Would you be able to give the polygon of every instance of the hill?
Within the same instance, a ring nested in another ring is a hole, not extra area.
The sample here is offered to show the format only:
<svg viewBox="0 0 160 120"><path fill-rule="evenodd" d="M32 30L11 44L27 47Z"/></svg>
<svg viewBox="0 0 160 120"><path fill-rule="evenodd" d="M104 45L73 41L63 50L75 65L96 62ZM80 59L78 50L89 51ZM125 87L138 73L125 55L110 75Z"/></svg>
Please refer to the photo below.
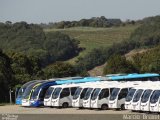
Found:
<svg viewBox="0 0 160 120"><path fill-rule="evenodd" d="M108 47L112 45L114 43L122 42L123 40L128 39L131 34L139 25L139 24L135 25L129 25L117 27L103 28L84 27L77 27L61 29L44 29L44 31L48 33L49 32L61 32L70 36L70 37L80 41L80 42L79 46L84 49L82 50L84 51L80 52L79 56L76 57L72 59L68 60L71 63L75 63L78 57L82 57L86 55L89 52L95 48Z"/></svg>

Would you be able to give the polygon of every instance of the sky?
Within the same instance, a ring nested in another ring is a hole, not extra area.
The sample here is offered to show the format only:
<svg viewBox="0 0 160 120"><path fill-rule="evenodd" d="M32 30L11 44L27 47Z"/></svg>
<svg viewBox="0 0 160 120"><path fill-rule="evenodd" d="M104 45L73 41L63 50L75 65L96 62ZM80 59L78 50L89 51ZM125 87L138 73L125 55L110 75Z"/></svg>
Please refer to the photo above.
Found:
<svg viewBox="0 0 160 120"><path fill-rule="evenodd" d="M10 21L14 22L25 21L29 23L41 23L56 22L64 20L66 21L79 20L85 18L97 17L104 16L107 18L119 18L124 21L128 19L135 20L150 16L160 15L160 0L0 0L0 20L1 22Z"/></svg>

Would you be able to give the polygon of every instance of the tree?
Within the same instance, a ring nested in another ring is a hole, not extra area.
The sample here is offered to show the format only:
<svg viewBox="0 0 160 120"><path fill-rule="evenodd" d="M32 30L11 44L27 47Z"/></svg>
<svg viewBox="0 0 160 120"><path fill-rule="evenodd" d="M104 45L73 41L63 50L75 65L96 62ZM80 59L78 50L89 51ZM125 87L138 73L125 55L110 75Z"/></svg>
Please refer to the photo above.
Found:
<svg viewBox="0 0 160 120"><path fill-rule="evenodd" d="M8 56L1 51L0 52L0 93L1 97L0 98L0 102L8 102L9 98L9 88L11 88L14 83L12 74L12 72L13 74L12 69L10 65L10 60Z"/></svg>
<svg viewBox="0 0 160 120"><path fill-rule="evenodd" d="M127 61L125 57L123 56L117 55L113 55L113 56L108 59L110 60L108 60L103 72L104 74L108 74L123 73L132 73L136 72L135 68L134 67L131 63L132 62Z"/></svg>
<svg viewBox="0 0 160 120"><path fill-rule="evenodd" d="M62 62L57 62L52 65L49 65L49 66L45 68L44 73L47 79L50 78L55 78L68 77L75 76L77 74L74 68L71 64Z"/></svg>

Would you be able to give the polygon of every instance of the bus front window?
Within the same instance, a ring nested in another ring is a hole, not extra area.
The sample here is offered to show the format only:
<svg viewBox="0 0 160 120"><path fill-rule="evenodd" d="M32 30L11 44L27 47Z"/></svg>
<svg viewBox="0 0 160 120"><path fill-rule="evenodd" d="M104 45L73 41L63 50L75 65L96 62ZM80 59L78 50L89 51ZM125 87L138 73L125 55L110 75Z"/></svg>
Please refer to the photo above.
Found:
<svg viewBox="0 0 160 120"><path fill-rule="evenodd" d="M150 96L152 92L152 90L148 89L149 90L145 90L143 95L142 96L141 102L144 103L148 101Z"/></svg>
<svg viewBox="0 0 160 120"><path fill-rule="evenodd" d="M50 98L51 95L54 89L55 88L52 87L48 88L48 89L45 94L45 97L43 98L47 99Z"/></svg>
<svg viewBox="0 0 160 120"><path fill-rule="evenodd" d="M93 89L94 88L88 88L88 91L87 89L86 93L84 97L84 100L87 100L90 96Z"/></svg>
<svg viewBox="0 0 160 120"><path fill-rule="evenodd" d="M160 96L160 90L155 90L152 95L150 101L152 103L156 103L158 100Z"/></svg>
<svg viewBox="0 0 160 120"><path fill-rule="evenodd" d="M142 94L143 90L141 89L137 90L137 91L134 96L133 101L134 102L138 102Z"/></svg>
<svg viewBox="0 0 160 120"><path fill-rule="evenodd" d="M92 100L95 100L99 94L101 89L100 88L96 88L93 93L91 97Z"/></svg>
<svg viewBox="0 0 160 120"><path fill-rule="evenodd" d="M53 99L57 99L59 95L62 88L58 87L60 88L55 88L54 93L53 91L52 97Z"/></svg>
<svg viewBox="0 0 160 120"><path fill-rule="evenodd" d="M126 98L126 102L127 102L131 101L136 90L137 89L131 89L127 95Z"/></svg>
<svg viewBox="0 0 160 120"><path fill-rule="evenodd" d="M77 99L79 97L82 90L82 88L77 88L77 91L76 89L74 96L73 94L73 99Z"/></svg>
<svg viewBox="0 0 160 120"><path fill-rule="evenodd" d="M120 88L114 88L109 99L110 100L115 100L119 92Z"/></svg>

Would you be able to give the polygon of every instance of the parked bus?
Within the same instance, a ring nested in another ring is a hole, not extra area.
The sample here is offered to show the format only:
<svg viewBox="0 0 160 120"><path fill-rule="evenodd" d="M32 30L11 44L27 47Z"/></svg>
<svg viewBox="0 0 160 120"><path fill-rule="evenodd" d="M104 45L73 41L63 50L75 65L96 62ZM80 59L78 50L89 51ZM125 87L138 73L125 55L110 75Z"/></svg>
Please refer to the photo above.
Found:
<svg viewBox="0 0 160 120"><path fill-rule="evenodd" d="M143 82L136 86L130 89L125 99L125 109L132 110L132 104L134 96L136 93L138 89L143 88L145 88L143 87L149 83L151 83L151 81L149 82Z"/></svg>
<svg viewBox="0 0 160 120"><path fill-rule="evenodd" d="M153 112L160 112L160 88L156 88L153 92L151 97L150 100L150 111Z"/></svg>
<svg viewBox="0 0 160 120"><path fill-rule="evenodd" d="M136 92L133 98L131 105L132 105L132 109L130 110L135 111L140 111L141 98L147 86L142 87L142 86L139 88L137 88Z"/></svg>
<svg viewBox="0 0 160 120"><path fill-rule="evenodd" d="M96 89L97 88L101 87L105 85L108 86L106 85L110 83L108 82L101 82L101 83L94 85L91 86L87 88L87 90L83 98L83 106L82 104L83 108L91 108L91 98Z"/></svg>
<svg viewBox="0 0 160 120"><path fill-rule="evenodd" d="M58 85L54 87L54 90L52 96L51 103L53 107L59 107L66 108L71 106L72 104L72 99L74 94L76 90L79 86L78 84L66 84L62 85Z"/></svg>
<svg viewBox="0 0 160 120"><path fill-rule="evenodd" d="M91 98L91 108L97 108L103 110L107 110L109 105L108 106L109 102L109 97L111 93L115 86L116 87L120 84L113 83L115 84L111 85L107 84L100 87L95 88L95 92L94 90L92 97Z"/></svg>
<svg viewBox="0 0 160 120"><path fill-rule="evenodd" d="M17 105L21 105L22 103L22 96L27 87L31 84L38 81L39 80L32 80L34 81L30 81L26 83L18 90L18 94L16 96L16 103Z"/></svg>
<svg viewBox="0 0 160 120"><path fill-rule="evenodd" d="M153 98L152 95L154 92L154 90L160 89L160 83L156 83L158 82L154 83L150 84L150 85L144 92L141 99L141 109L139 110L143 111L147 111L146 112L150 111L150 99L152 100L151 102L153 102L155 97L157 96L154 96L158 94L154 94ZM152 96L152 99L151 98Z"/></svg>
<svg viewBox="0 0 160 120"><path fill-rule="evenodd" d="M109 108L119 109L124 110L125 108L124 103L125 105L125 99L130 89L134 87L136 85L138 85L136 83L132 82L129 82L121 84L119 87L114 88L109 98Z"/></svg>
<svg viewBox="0 0 160 120"><path fill-rule="evenodd" d="M22 106L30 106L31 105L30 98L35 88L40 85L44 82L46 81L39 81L41 82L36 82L29 85L26 89L23 95L22 96Z"/></svg>

